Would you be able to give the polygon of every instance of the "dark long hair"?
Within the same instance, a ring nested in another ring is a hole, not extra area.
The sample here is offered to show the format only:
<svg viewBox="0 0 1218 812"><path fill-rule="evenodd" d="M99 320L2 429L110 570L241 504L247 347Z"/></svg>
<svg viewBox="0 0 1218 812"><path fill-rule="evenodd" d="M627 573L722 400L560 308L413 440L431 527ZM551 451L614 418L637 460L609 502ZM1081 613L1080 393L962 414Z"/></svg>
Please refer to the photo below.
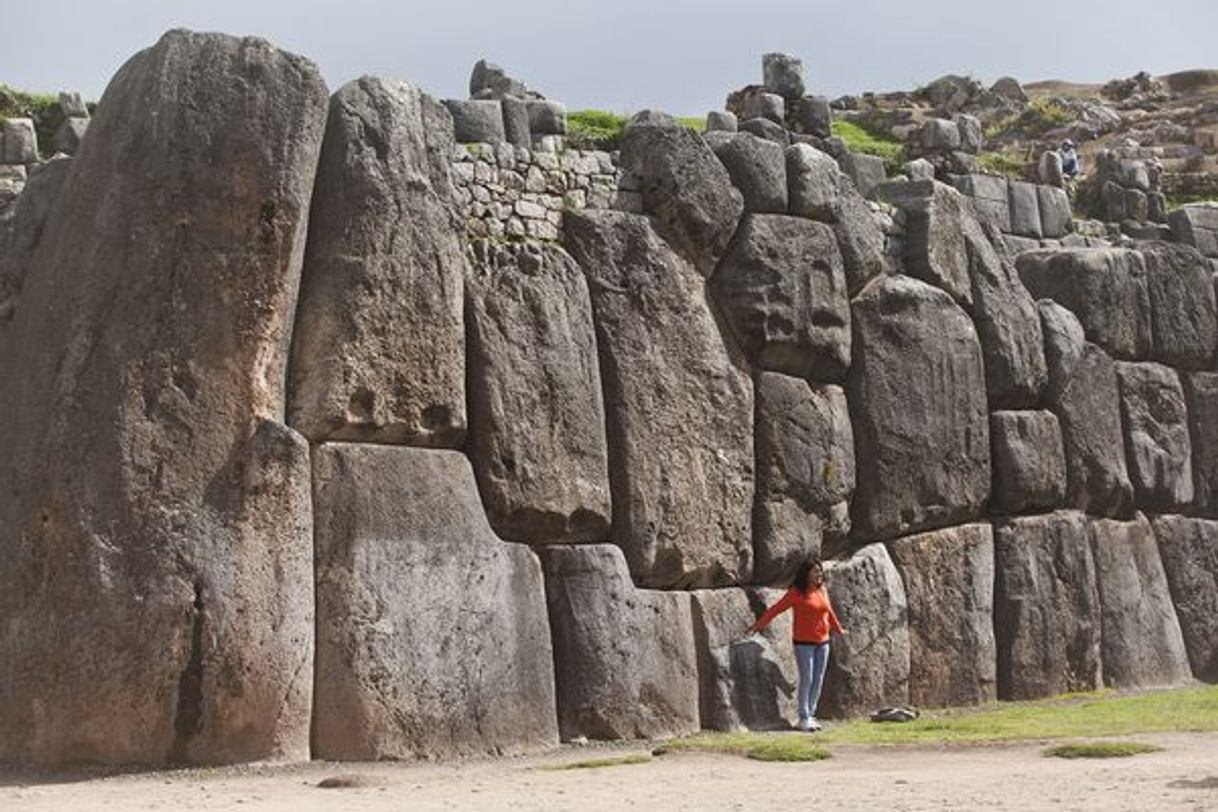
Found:
<svg viewBox="0 0 1218 812"><path fill-rule="evenodd" d="M809 577L812 571L819 569L823 572L823 565L820 557L810 557L801 563L791 585L803 594L807 594L809 590Z"/></svg>

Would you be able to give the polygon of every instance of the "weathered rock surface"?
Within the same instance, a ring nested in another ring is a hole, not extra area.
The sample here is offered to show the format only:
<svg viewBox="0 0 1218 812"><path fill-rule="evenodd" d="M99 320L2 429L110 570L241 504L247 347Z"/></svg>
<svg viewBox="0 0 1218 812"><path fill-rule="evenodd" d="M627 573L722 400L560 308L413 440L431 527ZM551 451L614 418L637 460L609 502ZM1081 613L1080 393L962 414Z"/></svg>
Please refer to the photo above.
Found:
<svg viewBox="0 0 1218 812"><path fill-rule="evenodd" d="M904 210L906 218L905 269L908 274L943 290L966 307L972 306L973 293L970 275L970 256L965 240L964 221L972 218L967 209L967 201L959 192L943 184L923 182L916 184L907 184L908 192L893 201Z"/></svg>
<svg viewBox="0 0 1218 812"><path fill-rule="evenodd" d="M710 276L734 233L744 207L742 194L732 185L730 175L700 135L686 128L632 124L626 128L621 140L620 165L639 179L644 211L656 217L665 236L682 256L695 264L703 276Z"/></svg>
<svg viewBox="0 0 1218 812"><path fill-rule="evenodd" d="M774 52L763 55L763 65L764 87L787 99L795 99L803 97L805 90L802 61L798 58L787 54Z"/></svg>
<svg viewBox="0 0 1218 812"><path fill-rule="evenodd" d="M469 353L470 454L490 524L503 539L528 542L608 541L610 518L610 499L604 413L590 300L583 273L573 259L558 247L532 246L515 249L486 245L467 286Z"/></svg>
<svg viewBox="0 0 1218 812"><path fill-rule="evenodd" d="M691 592L693 629L698 656L700 711L701 724L704 729L728 731L744 729L761 730L786 730L797 716L796 688L798 676L791 639L791 614L786 611L761 633L742 639L743 633L767 606L778 601L784 593L779 590L751 590L722 589Z"/></svg>
<svg viewBox="0 0 1218 812"><path fill-rule="evenodd" d="M910 639L906 596L900 576L884 544L871 544L847 559L829 562L826 567L826 585L836 612L848 635L833 638L828 669L818 715L833 718L869 713L880 707L907 703L909 699L910 659Z"/></svg>
<svg viewBox="0 0 1218 812"><path fill-rule="evenodd" d="M1168 367L1152 363L1117 363L1116 368L1120 391L1121 410L1127 465L1138 505L1163 511L1189 504L1193 498L1193 480L1189 431L1184 395L1176 372Z"/></svg>
<svg viewBox="0 0 1218 812"><path fill-rule="evenodd" d="M1163 243L1146 243L1141 250L1147 273L1149 310L1153 341L1153 357L1161 362L1182 368L1211 369L1218 338L1218 310L1215 305L1215 293L1212 273L1204 257L1191 248Z"/></svg>
<svg viewBox="0 0 1218 812"><path fill-rule="evenodd" d="M832 218L849 290L854 296L872 279L886 271L885 236L865 200L858 194L849 178L839 174L837 199L834 205Z"/></svg>
<svg viewBox="0 0 1218 812"><path fill-rule="evenodd" d="M700 728L698 676L689 594L635 589L619 548L607 545L541 547L546 579L546 595L553 638L559 729L564 741L584 736L593 739L656 738L692 733Z"/></svg>
<svg viewBox="0 0 1218 812"><path fill-rule="evenodd" d="M853 434L844 392L837 386L810 386L806 381L774 373L760 373L756 383L756 498L753 525L754 551L754 583L788 584L800 562L821 551L825 535L833 548L841 547L849 530L849 501L856 485Z"/></svg>
<svg viewBox="0 0 1218 812"><path fill-rule="evenodd" d="M498 100L485 99L483 100L446 100L444 104L451 116L451 131L457 143L499 143L507 140L502 106Z"/></svg>
<svg viewBox="0 0 1218 812"><path fill-rule="evenodd" d="M1185 647L1151 524L1138 513L1132 521L1124 522L1107 519L1091 520L1090 527L1101 609L1103 673L1106 686L1124 688L1176 685L1192 678Z"/></svg>
<svg viewBox="0 0 1218 812"><path fill-rule="evenodd" d="M1151 345L1150 309L1146 280L1146 269L1141 253L1127 249L1081 249L1032 251L1020 254L1017 259L1018 271L1025 287L1037 299L1046 298L1054 300L1074 313L1084 329L1087 338L1115 357L1124 360L1143 360L1149 356Z"/></svg>
<svg viewBox="0 0 1218 812"><path fill-rule="evenodd" d="M988 233L967 213L960 222L964 235L968 272L971 283L974 321L982 348L990 408L1024 408L1036 406L1047 378L1041 325L1035 302L1023 286L1013 265L995 250L992 240L998 237L996 231ZM941 187L948 193L958 194L946 187Z"/></svg>
<svg viewBox="0 0 1218 812"><path fill-rule="evenodd" d="M1218 681L1218 636L1213 632L1218 626L1218 522L1174 516L1157 516L1152 523L1162 561L1194 676L1209 682Z"/></svg>
<svg viewBox="0 0 1218 812"><path fill-rule="evenodd" d="M855 534L860 539L889 538L936 527L962 523L978 516L990 492L990 439L981 350L971 320L943 291L908 277L884 277L870 285L852 304L854 362L846 385L854 428L858 489L851 508Z"/></svg>
<svg viewBox="0 0 1218 812"><path fill-rule="evenodd" d="M836 220L835 211L838 195L838 180L841 171L831 156L807 144L793 144L785 150L789 211L793 215L831 223Z"/></svg>
<svg viewBox="0 0 1218 812"><path fill-rule="evenodd" d="M13 207L12 215L6 230L0 233L7 236L0 239L0 330L4 329L13 318L26 277L47 227L53 209L58 202L72 163L69 158L56 158L38 166L32 171Z"/></svg>
<svg viewBox="0 0 1218 812"><path fill-rule="evenodd" d="M1186 372L1180 374L1189 425L1189 437L1192 450L1192 465L1194 480L1194 508L1207 516L1218 515L1218 374L1212 373Z"/></svg>
<svg viewBox="0 0 1218 812"><path fill-rule="evenodd" d="M715 154L727 169L732 183L742 194L745 212L783 213L787 212L787 181L784 148L774 142L762 139L750 133L741 133L736 136L713 145Z"/></svg>
<svg viewBox="0 0 1218 812"><path fill-rule="evenodd" d="M833 230L826 225L791 216L746 214L737 233L711 280L711 289L747 357L759 368L822 381L841 381L851 361L850 311L844 274Z"/></svg>
<svg viewBox="0 0 1218 812"><path fill-rule="evenodd" d="M976 704L995 700L996 662L993 617L994 553L992 530L988 522L961 526L902 538L887 545L903 583L907 603L910 646L910 702L923 707Z"/></svg>
<svg viewBox="0 0 1218 812"><path fill-rule="evenodd" d="M365 77L345 85L332 97L311 220L290 374L289 416L291 425L314 441L343 440L458 448L465 440L465 345L461 291L468 267L451 210L449 162L453 148L446 109L416 88L394 81Z"/></svg>
<svg viewBox="0 0 1218 812"><path fill-rule="evenodd" d="M0 556L0 745L0 761L144 763L303 759L309 755L313 624L311 519L307 444L282 426L284 376L311 192L324 123L326 90L314 65L258 40L174 31L128 61L111 81L48 224L0 353L0 402L14 429L0 436Z"/></svg>
<svg viewBox="0 0 1218 812"><path fill-rule="evenodd" d="M541 565L528 547L500 542L487 524L469 463L458 451L326 443L314 450L314 494L316 509L317 670L312 740L314 757L338 760L373 760L519 751L556 744L553 663Z"/></svg>
<svg viewBox="0 0 1218 812"><path fill-rule="evenodd" d="M997 644L998 697L1009 700L1031 699L1070 692L1095 690L1101 687L1101 621L1095 569L1086 517L1081 512L1063 511L1049 515L1017 518L995 525L995 550L994 625Z"/></svg>
<svg viewBox="0 0 1218 812"><path fill-rule="evenodd" d="M1068 310L1052 302L1038 302L1041 316L1049 375L1046 391L1048 404L1060 423L1067 470L1067 504L1094 514L1120 516L1127 515L1133 506L1133 489L1126 464L1121 419L1120 395L1114 362L1100 349L1084 340L1082 327Z"/></svg>
<svg viewBox="0 0 1218 812"><path fill-rule="evenodd" d="M1011 233L1020 236L1036 239L1040 239L1043 235L1041 225L1041 217L1039 209L1039 200L1036 186L1027 182L1017 181L1011 181L1008 185L1010 199Z"/></svg>
<svg viewBox="0 0 1218 812"><path fill-rule="evenodd" d="M565 230L568 247L587 275L597 332L609 438L614 540L624 549L636 582L647 587L670 588L746 583L751 569L750 513L753 499L753 391L744 360L723 339L707 301L704 280L659 237L645 217L610 211L568 213Z"/></svg>
<svg viewBox="0 0 1218 812"><path fill-rule="evenodd" d="M992 447L993 482L991 509L1002 514L1014 514L1051 509L1064 503L1067 475L1063 441L1058 419L1049 411L997 411L990 414L990 432Z"/></svg>

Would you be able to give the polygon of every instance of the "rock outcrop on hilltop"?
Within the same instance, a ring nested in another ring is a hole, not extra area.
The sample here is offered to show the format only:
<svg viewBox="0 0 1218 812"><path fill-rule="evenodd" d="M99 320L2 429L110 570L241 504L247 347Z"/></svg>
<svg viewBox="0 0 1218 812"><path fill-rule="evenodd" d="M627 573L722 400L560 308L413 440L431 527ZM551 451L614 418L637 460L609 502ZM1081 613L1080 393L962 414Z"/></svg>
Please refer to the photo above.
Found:
<svg viewBox="0 0 1218 812"><path fill-rule="evenodd" d="M6 125L0 154L0 403L12 424L0 446L0 762L167 764L269 760L418 758L529 751L564 739L662 737L709 729L782 729L791 717L796 676L784 619L762 636L741 636L808 556L824 555L832 598L850 635L835 642L821 712L839 718L902 702L944 706L1215 678L1218 562L1218 329L1209 207L1164 212L1172 227L1078 234L1066 186L978 172L989 109L1016 114L1029 104L1023 87L949 77L899 101L934 114L913 118L903 177L831 136L833 114L878 120L884 105L809 95L798 58L766 54L760 83L733 93L700 133L655 110L633 117L616 152L568 148L566 110L492 64L476 65L467 100L439 101L403 82L365 76L328 95L315 67L260 40L174 31L121 68L69 156L39 162L34 125ZM1201 80L1115 84L1104 91L1116 109L1177 101ZM1123 157L1114 164L1122 205L1154 200L1155 182ZM83 108L66 97L63 127Z"/></svg>

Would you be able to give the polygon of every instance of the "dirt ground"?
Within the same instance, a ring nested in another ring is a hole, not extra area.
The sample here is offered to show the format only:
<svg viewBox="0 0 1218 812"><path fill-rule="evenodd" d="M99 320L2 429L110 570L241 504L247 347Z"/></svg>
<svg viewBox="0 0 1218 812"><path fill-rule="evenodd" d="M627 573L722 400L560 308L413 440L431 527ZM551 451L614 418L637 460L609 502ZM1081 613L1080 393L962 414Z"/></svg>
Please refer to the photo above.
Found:
<svg viewBox="0 0 1218 812"><path fill-rule="evenodd" d="M346 810L570 810L746 810L791 808L790 804L834 810L1067 810L1094 811L1218 810L1218 734L1171 734L1134 737L1165 747L1165 751L1123 759L1092 761L1043 758L1040 743L960 748L834 746L832 760L801 764L761 763L730 755L668 754L646 764L560 771L537 769L542 766L639 751L568 747L543 756L445 764L311 764L287 767L249 767L117 775L34 776L0 772L0 810L123 810ZM355 787L319 788L320 781L344 776Z"/></svg>

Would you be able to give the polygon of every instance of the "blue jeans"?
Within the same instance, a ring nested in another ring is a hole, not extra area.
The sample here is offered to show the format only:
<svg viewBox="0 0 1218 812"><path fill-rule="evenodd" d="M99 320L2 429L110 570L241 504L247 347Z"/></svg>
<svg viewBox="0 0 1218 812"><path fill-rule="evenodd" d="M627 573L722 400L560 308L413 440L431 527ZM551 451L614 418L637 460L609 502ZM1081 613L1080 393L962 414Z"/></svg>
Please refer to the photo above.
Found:
<svg viewBox="0 0 1218 812"><path fill-rule="evenodd" d="M830 652L829 642L818 644L795 643L794 647L798 673L798 701L799 717L801 721L814 718L819 701Z"/></svg>

